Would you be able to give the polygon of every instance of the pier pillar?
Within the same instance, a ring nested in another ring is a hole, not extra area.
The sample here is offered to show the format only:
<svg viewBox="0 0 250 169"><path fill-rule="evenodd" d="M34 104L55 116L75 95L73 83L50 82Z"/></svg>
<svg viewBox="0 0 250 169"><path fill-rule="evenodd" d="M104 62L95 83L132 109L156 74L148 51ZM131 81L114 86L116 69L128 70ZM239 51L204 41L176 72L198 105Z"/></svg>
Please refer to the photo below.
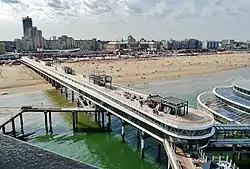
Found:
<svg viewBox="0 0 250 169"><path fill-rule="evenodd" d="M55 82L56 89L57 91L60 87L60 84L57 82Z"/></svg>
<svg viewBox="0 0 250 169"><path fill-rule="evenodd" d="M101 122L100 116L100 112L98 110L97 114L97 118L98 126L101 127L100 121Z"/></svg>
<svg viewBox="0 0 250 169"><path fill-rule="evenodd" d="M76 128L75 121L75 113L76 112L72 111L72 119L73 131L75 132L76 131L75 128Z"/></svg>
<svg viewBox="0 0 250 169"><path fill-rule="evenodd" d="M60 85L60 91L62 95L63 93L63 87L64 86Z"/></svg>
<svg viewBox="0 0 250 169"><path fill-rule="evenodd" d="M75 115L75 119L77 125L78 122L78 112L76 110Z"/></svg>
<svg viewBox="0 0 250 169"><path fill-rule="evenodd" d="M74 91L71 91L71 97L72 95L71 99L73 103L74 101Z"/></svg>
<svg viewBox="0 0 250 169"><path fill-rule="evenodd" d="M5 134L5 126L6 125L2 126L2 134Z"/></svg>
<svg viewBox="0 0 250 169"><path fill-rule="evenodd" d="M162 144L158 143L158 151L156 161L159 162L161 161L161 145Z"/></svg>
<svg viewBox="0 0 250 169"><path fill-rule="evenodd" d="M13 118L12 121L12 133L15 138L16 135L15 124L15 120Z"/></svg>
<svg viewBox="0 0 250 169"><path fill-rule="evenodd" d="M47 112L46 111L44 112L45 118L45 130L47 134L48 132L48 125Z"/></svg>
<svg viewBox="0 0 250 169"><path fill-rule="evenodd" d="M53 132L52 127L52 116L50 111L49 113L49 132L53 133L51 132Z"/></svg>
<svg viewBox="0 0 250 169"><path fill-rule="evenodd" d="M95 122L97 122L97 111L95 111Z"/></svg>
<svg viewBox="0 0 250 169"><path fill-rule="evenodd" d="M80 106L80 102L78 98L77 100L77 106L79 109Z"/></svg>
<svg viewBox="0 0 250 169"><path fill-rule="evenodd" d="M107 128L109 134L111 130L111 113L109 112L106 113L108 121L107 124Z"/></svg>
<svg viewBox="0 0 250 169"><path fill-rule="evenodd" d="M139 150L140 146L140 132L141 131L137 130L137 147Z"/></svg>
<svg viewBox="0 0 250 169"><path fill-rule="evenodd" d="M100 112L102 113L102 127L105 128L105 124L104 111Z"/></svg>
<svg viewBox="0 0 250 169"><path fill-rule="evenodd" d="M20 117L20 122L21 128L21 132L24 133L23 124L23 117L21 112Z"/></svg>
<svg viewBox="0 0 250 169"><path fill-rule="evenodd" d="M145 156L145 151L144 138L145 133L142 131L141 132L141 152L143 160Z"/></svg>
<svg viewBox="0 0 250 169"><path fill-rule="evenodd" d="M122 142L125 143L125 123L126 122L122 121Z"/></svg>
<svg viewBox="0 0 250 169"><path fill-rule="evenodd" d="M68 97L68 92L66 86L65 88L65 93L67 99Z"/></svg>

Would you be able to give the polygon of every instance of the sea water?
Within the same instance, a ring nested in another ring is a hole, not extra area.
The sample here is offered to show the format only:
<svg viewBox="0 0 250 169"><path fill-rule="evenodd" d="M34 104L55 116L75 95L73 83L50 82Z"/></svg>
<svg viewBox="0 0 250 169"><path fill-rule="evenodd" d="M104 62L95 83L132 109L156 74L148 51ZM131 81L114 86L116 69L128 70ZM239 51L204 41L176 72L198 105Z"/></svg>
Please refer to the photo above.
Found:
<svg viewBox="0 0 250 169"><path fill-rule="evenodd" d="M108 134L99 129L97 125L93 120L91 116L86 114L81 113L79 120L81 124L80 127L85 129L83 133L73 134L71 118L71 113L52 113L52 118L53 134L45 135L44 122L44 113L24 113L24 129L26 133L36 132L29 137L27 141L42 148L67 156L79 161L88 163L106 169L149 169L164 168L164 161L165 155L162 149L162 164L160 164L155 161L157 153L157 142L149 138L145 140L146 152L146 156L145 161L141 159L140 153L137 147L137 140L136 136L137 130L131 126L126 126L125 129L126 137L125 135L126 144L122 143L121 138L121 123L119 119L112 116L112 133ZM196 105L196 98L200 93L211 89L216 86L225 85L229 85L232 81L244 79L250 77L249 68L240 68L211 75L196 77L181 78L168 80L162 80L151 82L146 85L142 84L134 85L133 87L147 92L159 94L165 96L174 96L188 100L191 105ZM33 105L45 105L58 106L60 105L75 106L57 91L51 90L52 91L39 92L30 94L16 95L2 99L0 99L0 105L10 106ZM20 130L19 125L19 120L16 118L16 125L17 131ZM240 167L244 169L245 163ZM11 129L10 123L7 128ZM244 156L244 159L249 157Z"/></svg>

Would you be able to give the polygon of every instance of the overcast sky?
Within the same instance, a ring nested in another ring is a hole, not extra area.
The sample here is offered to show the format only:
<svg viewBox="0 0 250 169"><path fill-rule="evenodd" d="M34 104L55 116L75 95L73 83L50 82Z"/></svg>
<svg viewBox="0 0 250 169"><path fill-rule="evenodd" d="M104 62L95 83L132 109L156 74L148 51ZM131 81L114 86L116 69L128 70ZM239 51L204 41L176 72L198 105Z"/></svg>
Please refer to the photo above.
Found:
<svg viewBox="0 0 250 169"><path fill-rule="evenodd" d="M125 38L130 34L138 39L142 37L147 39L164 40L172 39L197 38L203 40L214 40L227 39L246 40L250 39L250 0L0 0L0 40L11 40L22 37L22 16L28 16L32 17L34 25L43 30L43 36L47 38L64 34L71 36L76 39L89 39L93 37L104 40L113 40Z"/></svg>

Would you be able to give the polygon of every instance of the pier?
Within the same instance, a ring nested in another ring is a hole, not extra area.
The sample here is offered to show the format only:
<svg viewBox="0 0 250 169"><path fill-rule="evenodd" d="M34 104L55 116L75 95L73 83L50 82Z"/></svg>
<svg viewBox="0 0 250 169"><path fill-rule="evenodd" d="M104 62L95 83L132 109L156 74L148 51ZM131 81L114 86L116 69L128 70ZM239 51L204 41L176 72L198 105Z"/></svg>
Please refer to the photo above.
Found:
<svg viewBox="0 0 250 169"><path fill-rule="evenodd" d="M184 100L170 96L166 97L145 93L114 84L106 86L92 83L85 75L75 73L73 74L65 72L63 68L52 66L47 66L45 62L24 57L20 61L32 69L36 72L68 98L70 94L72 101L77 101L78 108L43 108L31 107L24 110L21 114L28 111L37 112L44 112L45 125L51 121L49 114L49 120L46 114L63 111L68 112L72 112L73 129L78 120L76 112L93 112L95 121L102 127L110 128L111 122L111 116L117 116L121 121L121 133L122 141L126 143L126 136L125 129L126 125L133 125L137 130L138 135L137 139L140 144L140 148L142 159L145 155L145 139L149 137L153 138L159 143L156 157L159 162L160 158L160 150L162 144L167 156L167 160L166 168L179 169L182 167L176 154L176 146L177 140L185 141L184 149L191 147L197 147L197 149L202 149L212 142L220 142L219 138L214 137L219 133L219 128L224 126L215 126L215 121L212 113L207 111L203 111L202 104L198 104L198 109L189 106L188 102ZM15 131L15 125L12 118L5 123L12 123L12 131ZM106 122L104 119L104 113L108 117ZM0 127L4 133L4 124ZM93 107L85 110L84 106ZM224 132L229 131L229 128L224 128ZM45 126L46 133L50 127ZM21 115L19 113L15 118ZM223 139L232 139L224 137ZM188 168L193 168L188 165Z"/></svg>

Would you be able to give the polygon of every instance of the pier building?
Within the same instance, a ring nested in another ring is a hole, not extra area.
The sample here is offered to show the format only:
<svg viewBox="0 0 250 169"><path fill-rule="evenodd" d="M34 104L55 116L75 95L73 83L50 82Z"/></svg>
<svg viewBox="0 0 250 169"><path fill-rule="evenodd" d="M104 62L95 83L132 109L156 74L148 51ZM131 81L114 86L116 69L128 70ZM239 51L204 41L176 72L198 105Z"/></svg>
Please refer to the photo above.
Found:
<svg viewBox="0 0 250 169"><path fill-rule="evenodd" d="M202 110L210 112L214 115L215 119L222 123L232 123L245 124L245 123L249 124L250 122L250 81L248 80L244 80L240 81L236 81L231 84L233 85L228 86L216 87L211 91L200 94L197 98L198 106Z"/></svg>

